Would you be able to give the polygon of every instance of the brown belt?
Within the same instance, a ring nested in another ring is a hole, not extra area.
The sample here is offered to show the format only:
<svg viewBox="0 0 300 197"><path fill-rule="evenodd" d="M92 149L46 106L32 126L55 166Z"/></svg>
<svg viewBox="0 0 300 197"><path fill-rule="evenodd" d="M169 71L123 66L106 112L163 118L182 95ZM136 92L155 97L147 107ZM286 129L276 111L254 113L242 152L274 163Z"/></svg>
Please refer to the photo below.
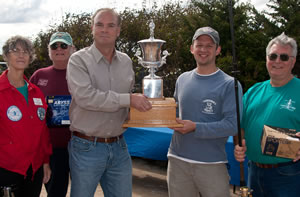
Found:
<svg viewBox="0 0 300 197"><path fill-rule="evenodd" d="M253 162L257 167L262 168L276 168L284 166L292 165L296 163L297 162L289 161L291 162L287 162L275 164L265 164L254 162Z"/></svg>
<svg viewBox="0 0 300 197"><path fill-rule="evenodd" d="M91 141L94 141L102 143L112 143L117 141L123 137L123 135L118 136L114 137L107 138L103 138L92 136L88 136L82 133L75 131L72 132L73 135L78 137L81 138Z"/></svg>

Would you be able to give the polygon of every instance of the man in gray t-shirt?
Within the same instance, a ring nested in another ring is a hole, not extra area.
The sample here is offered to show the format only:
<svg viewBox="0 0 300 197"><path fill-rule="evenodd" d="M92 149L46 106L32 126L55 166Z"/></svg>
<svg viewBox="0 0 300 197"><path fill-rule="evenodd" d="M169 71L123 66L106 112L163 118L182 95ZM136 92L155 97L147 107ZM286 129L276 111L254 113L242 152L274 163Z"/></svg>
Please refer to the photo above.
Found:
<svg viewBox="0 0 300 197"><path fill-rule="evenodd" d="M167 178L169 191L169 196L174 197L181 196L198 197L200 192L201 197L211 196L212 193L215 196L229 197L229 177L226 164L227 160L225 149L225 145L229 136L235 135L237 131L236 120L236 114L234 86L234 79L218 68L215 63L216 56L220 54L221 48L219 45L219 35L217 31L209 27L199 28L195 33L190 49L197 63L197 68L191 71L184 73L177 79L174 96L179 108L179 116L178 123L185 125L181 128L175 128L168 155L169 161Z"/></svg>

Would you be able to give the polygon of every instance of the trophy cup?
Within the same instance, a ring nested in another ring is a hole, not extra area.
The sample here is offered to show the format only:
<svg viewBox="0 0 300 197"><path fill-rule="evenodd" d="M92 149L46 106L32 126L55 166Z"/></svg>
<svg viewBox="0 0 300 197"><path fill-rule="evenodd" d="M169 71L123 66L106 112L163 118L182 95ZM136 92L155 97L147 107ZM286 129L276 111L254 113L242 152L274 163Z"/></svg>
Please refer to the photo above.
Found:
<svg viewBox="0 0 300 197"><path fill-rule="evenodd" d="M163 57L161 57L161 50L162 46L165 42L164 40L156 39L154 37L154 31L155 25L152 19L149 25L150 29L150 38L143 40L137 42L142 50L142 57L140 57L141 53L139 50L135 55L138 59L138 63L149 70L149 75L144 77L142 86L143 88L143 93L148 99L152 105L152 109L146 112L140 112L134 108L130 107L130 119L126 121L123 127L182 127L183 125L176 123L176 101L172 98L165 98L163 95L163 81L161 77L155 75L156 70L166 63L166 57L170 54L165 50L163 53Z"/></svg>

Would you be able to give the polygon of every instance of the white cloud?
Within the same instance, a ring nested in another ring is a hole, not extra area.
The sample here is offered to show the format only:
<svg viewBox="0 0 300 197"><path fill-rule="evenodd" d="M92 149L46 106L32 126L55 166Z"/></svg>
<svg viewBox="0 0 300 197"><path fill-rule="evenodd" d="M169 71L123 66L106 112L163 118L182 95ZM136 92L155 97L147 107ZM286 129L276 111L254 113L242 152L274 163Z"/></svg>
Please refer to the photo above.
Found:
<svg viewBox="0 0 300 197"><path fill-rule="evenodd" d="M265 10L263 9L267 9L266 3L267 5L268 1L269 0L252 0L251 4L252 3L254 6L255 4L255 8L260 11Z"/></svg>
<svg viewBox="0 0 300 197"><path fill-rule="evenodd" d="M41 4L46 0L29 0L25 1L19 0L7 1L1 0L0 3L1 7L0 18L0 24L4 23L8 24L13 23L18 23L33 22L41 16L46 14L48 14L43 11L40 8Z"/></svg>

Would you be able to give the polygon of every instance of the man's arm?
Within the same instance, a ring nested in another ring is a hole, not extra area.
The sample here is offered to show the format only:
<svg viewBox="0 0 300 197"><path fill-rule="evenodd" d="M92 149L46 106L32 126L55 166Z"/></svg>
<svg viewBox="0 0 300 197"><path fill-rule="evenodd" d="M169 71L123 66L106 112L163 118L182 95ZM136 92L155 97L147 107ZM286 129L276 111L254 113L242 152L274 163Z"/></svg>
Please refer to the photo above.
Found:
<svg viewBox="0 0 300 197"><path fill-rule="evenodd" d="M183 127L173 128L169 128L172 129L183 134L184 134L195 131L196 127L196 123L192 121L188 120L182 120L178 118L176 118L176 122L183 125Z"/></svg>
<svg viewBox="0 0 300 197"><path fill-rule="evenodd" d="M242 147L237 144L238 145L235 145L234 151L234 155L235 159L239 162L244 162L246 155L246 149L247 151L246 142L244 138L242 141Z"/></svg>
<svg viewBox="0 0 300 197"><path fill-rule="evenodd" d="M69 90L72 96L72 97L79 106L87 110L96 111L110 112L114 112L124 107L128 107L131 105L135 107L139 110L149 110L149 101L144 97L140 95L135 95L133 96L128 93L118 93L110 90L106 91L102 91L93 87L92 83L86 63L80 58L78 54L76 54L70 57L67 70L67 79ZM133 99L133 101L130 100Z"/></svg>
<svg viewBox="0 0 300 197"><path fill-rule="evenodd" d="M139 111L144 112L149 110L153 107L152 106L151 104L143 94L131 94L130 97L130 106L135 108Z"/></svg>
<svg viewBox="0 0 300 197"><path fill-rule="evenodd" d="M223 97L222 108L222 112L223 117L220 121L210 122L197 122L196 124L195 137L204 138L220 138L225 137L232 136L236 135L237 131L237 122L236 103L235 94L234 81L229 82L225 88L226 88L226 93ZM238 86L239 94L239 99L240 113L242 110L242 95L243 97L242 88L241 86L238 82L239 88Z"/></svg>
<svg viewBox="0 0 300 197"><path fill-rule="evenodd" d="M221 104L223 109L222 113L224 117L220 121L208 122L194 122L190 120L181 120L177 119L177 122L185 125L181 128L171 128L181 133L195 132L195 137L204 138L220 138L225 137L232 136L236 135L237 131L237 124L236 112L235 95L233 83L229 83L227 87L227 94L223 99L223 103ZM239 83L239 99L240 111L242 111L242 88Z"/></svg>
<svg viewBox="0 0 300 197"><path fill-rule="evenodd" d="M130 93L122 93L120 94L113 91L101 91L92 86L92 82L89 73L88 66L83 60L80 56L80 54L75 54L70 57L67 69L67 79L69 90L71 94L77 105L87 110L96 111L113 112L117 111L120 107L128 107L130 103Z"/></svg>

